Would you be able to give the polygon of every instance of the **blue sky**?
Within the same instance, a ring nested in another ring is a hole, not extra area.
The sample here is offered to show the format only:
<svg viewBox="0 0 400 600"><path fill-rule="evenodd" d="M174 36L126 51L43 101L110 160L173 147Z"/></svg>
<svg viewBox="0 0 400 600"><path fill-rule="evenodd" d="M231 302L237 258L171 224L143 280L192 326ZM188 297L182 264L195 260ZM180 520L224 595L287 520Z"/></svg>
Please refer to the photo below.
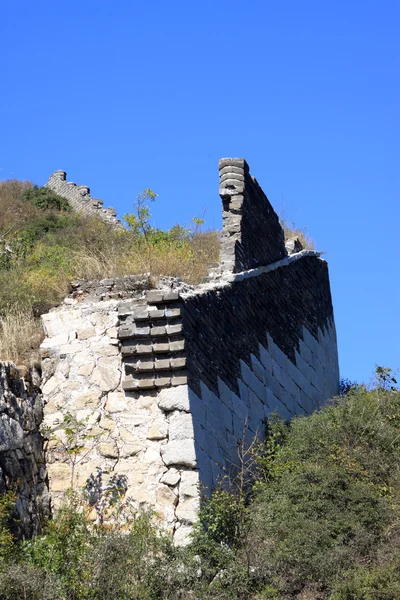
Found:
<svg viewBox="0 0 400 600"><path fill-rule="evenodd" d="M166 228L204 213L208 226L221 227L217 161L224 156L245 157L276 210L309 231L329 263L342 376L367 382L376 364L400 368L399 188L400 130L399 113L400 3L396 0L318 0L183 1L89 0L50 1L4 0L0 6L0 179L19 178L44 184L53 170L66 169L69 180L90 186L92 194L125 214L138 191L148 186L160 195L152 207L155 225Z"/></svg>

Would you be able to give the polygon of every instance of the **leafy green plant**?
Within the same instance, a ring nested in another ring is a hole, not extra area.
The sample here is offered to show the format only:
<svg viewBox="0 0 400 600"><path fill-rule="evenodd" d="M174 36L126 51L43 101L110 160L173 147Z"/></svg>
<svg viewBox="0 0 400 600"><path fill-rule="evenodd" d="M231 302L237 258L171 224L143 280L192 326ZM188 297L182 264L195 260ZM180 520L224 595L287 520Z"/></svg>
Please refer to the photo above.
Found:
<svg viewBox="0 0 400 600"><path fill-rule="evenodd" d="M62 420L54 423L58 432L51 434L47 427L42 428L42 433L46 438L50 438L56 445L52 452L57 452L61 449L62 453L67 459L71 469L71 473L70 486L71 490L75 490L75 475L77 466L82 462L95 447L99 440L100 434L93 434L88 431L88 427L89 417L79 420L73 413L67 411L63 415ZM61 411L63 407L58 407Z"/></svg>
<svg viewBox="0 0 400 600"><path fill-rule="evenodd" d="M3 494L0 494L0 564L5 561L8 561L13 555L15 547L15 542L14 537L11 532L11 527L12 517L15 507L16 495L12 492L9 491Z"/></svg>
<svg viewBox="0 0 400 600"><path fill-rule="evenodd" d="M146 240L153 229L150 224L151 214L148 205L149 202L154 202L157 196L157 194L147 187L142 192L138 193L134 206L134 212L125 214L123 218L127 222L128 226L133 233L135 237L143 236Z"/></svg>
<svg viewBox="0 0 400 600"><path fill-rule="evenodd" d="M22 199L26 200L36 207L43 210L50 209L54 209L58 211L66 211L70 212L72 209L67 199L57 194L49 188L45 187L40 187L36 185L25 190L22 195Z"/></svg>

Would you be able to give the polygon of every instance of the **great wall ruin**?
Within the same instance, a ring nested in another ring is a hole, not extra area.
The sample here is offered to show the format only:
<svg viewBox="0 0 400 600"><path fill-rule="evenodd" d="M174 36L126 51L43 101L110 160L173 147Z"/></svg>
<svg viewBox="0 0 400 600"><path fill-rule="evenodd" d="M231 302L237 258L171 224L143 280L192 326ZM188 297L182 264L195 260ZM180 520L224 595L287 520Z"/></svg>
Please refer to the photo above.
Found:
<svg viewBox="0 0 400 600"><path fill-rule="evenodd" d="M43 374L39 389L28 392L18 374L9 366L2 372L3 404L0 426L0 486L11 487L13 470L6 461L23 461L20 478L24 483L19 509L30 531L34 526L34 506L41 515L58 506L67 488L97 482L95 498L115 480L136 508L152 508L180 544L185 542L196 518L201 488L212 489L222 474L234 470L241 441L264 436L266 419L274 412L286 419L311 413L339 391L337 346L327 264L316 251L302 250L295 240L286 245L277 215L243 159L222 159L219 165L223 220L220 264L203 284L194 287L172 279L161 279L155 288L145 276L78 283L63 304L42 317L46 336L41 348ZM85 424L87 435L80 459L73 468L57 438L63 439L62 421L69 413ZM64 172L56 172L50 179L53 189L73 202ZM43 410L43 424L50 433L43 449L38 432ZM21 408L28 403L32 414L23 427ZM36 436L34 444L25 442L32 435ZM9 409L13 402L21 412ZM11 444L19 435L20 445Z"/></svg>

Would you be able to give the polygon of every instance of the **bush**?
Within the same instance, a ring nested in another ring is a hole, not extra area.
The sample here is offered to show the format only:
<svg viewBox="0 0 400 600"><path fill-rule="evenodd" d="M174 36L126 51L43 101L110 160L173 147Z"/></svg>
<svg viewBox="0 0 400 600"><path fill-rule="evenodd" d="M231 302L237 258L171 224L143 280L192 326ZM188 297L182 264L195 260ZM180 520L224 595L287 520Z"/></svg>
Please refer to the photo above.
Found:
<svg viewBox="0 0 400 600"><path fill-rule="evenodd" d="M40 187L34 186L24 190L22 194L22 199L26 200L36 207L43 210L50 209L54 209L58 211L71 211L72 209L67 199L58 195L52 190L46 187Z"/></svg>
<svg viewBox="0 0 400 600"><path fill-rule="evenodd" d="M191 543L184 548L175 548L167 534L155 525L151 515L130 513L129 501L108 507L115 518L100 525L94 524L92 511L77 493L72 494L40 536L18 545L7 531L12 499L6 500L2 514L0 505L0 545L4 550L0 566L0 599L35 598L86 600L159 600L164 599L225 600L397 600L400 596L400 396L390 372L382 371L373 390L360 386L352 387L345 396L335 399L329 406L309 417L294 419L290 425L271 419L265 444L251 444L250 449L258 463L258 478L250 491L240 486L221 487L204 500ZM43 586L43 596L37 590Z"/></svg>

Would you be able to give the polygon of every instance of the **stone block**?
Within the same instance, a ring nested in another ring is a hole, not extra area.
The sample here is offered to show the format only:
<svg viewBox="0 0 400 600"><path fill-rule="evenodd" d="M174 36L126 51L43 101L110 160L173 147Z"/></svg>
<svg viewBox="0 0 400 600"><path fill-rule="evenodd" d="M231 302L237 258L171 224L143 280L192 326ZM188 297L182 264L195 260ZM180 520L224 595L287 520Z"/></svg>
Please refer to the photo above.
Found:
<svg viewBox="0 0 400 600"><path fill-rule="evenodd" d="M265 385L267 380L266 375L265 369L261 362L259 361L257 357L252 354L251 355L250 357L251 361L251 368L254 374L256 375L263 385Z"/></svg>
<svg viewBox="0 0 400 600"><path fill-rule="evenodd" d="M189 524L192 524L196 522L198 516L199 504L199 498L188 498L188 499L178 503L175 513L179 521Z"/></svg>
<svg viewBox="0 0 400 600"><path fill-rule="evenodd" d="M193 439L179 439L175 440L171 440L166 444L161 447L161 456L166 466L179 465L190 467L196 467L196 457Z"/></svg>
<svg viewBox="0 0 400 600"><path fill-rule="evenodd" d="M179 293L171 290L172 291L169 291L163 292L163 301L166 302L166 303L175 301L179 299Z"/></svg>
<svg viewBox="0 0 400 600"><path fill-rule="evenodd" d="M243 382L263 401L265 397L265 386L254 374L249 367L245 362L241 360L240 362L241 368L241 373Z"/></svg>
<svg viewBox="0 0 400 600"><path fill-rule="evenodd" d="M129 391L136 390L142 390L155 388L155 382L154 378L149 378L139 379L132 376L126 376L122 382L122 386L123 390Z"/></svg>
<svg viewBox="0 0 400 600"><path fill-rule="evenodd" d="M157 397L157 404L159 408L165 411L174 411L176 410L190 412L189 392L189 388L185 385L182 386L176 386L173 388L160 391ZM200 400L196 397L198 401Z"/></svg>
<svg viewBox="0 0 400 600"><path fill-rule="evenodd" d="M183 411L176 410L171 413L169 417L169 441L188 439L194 439L194 434L192 418L191 414Z"/></svg>
<svg viewBox="0 0 400 600"><path fill-rule="evenodd" d="M98 452L103 456L107 458L117 459L119 456L119 450L117 445L114 440L111 442L106 442L98 444L97 447Z"/></svg>
<svg viewBox="0 0 400 600"><path fill-rule="evenodd" d="M180 317L181 313L181 312L180 308L168 308L168 306L165 310L165 317L169 318L173 318Z"/></svg>
<svg viewBox="0 0 400 600"><path fill-rule="evenodd" d="M161 388L170 387L171 385L171 377L167 376L163 376L159 374L156 373L155 376L154 383L156 388Z"/></svg>
<svg viewBox="0 0 400 600"><path fill-rule="evenodd" d="M232 392L228 387L221 379L219 376L217 379L218 380L218 384L219 396L222 402L231 410L233 410L232 396Z"/></svg>
<svg viewBox="0 0 400 600"><path fill-rule="evenodd" d="M153 363L153 365L155 364L155 368L157 371L162 370L169 370L171 367L171 362L169 358L160 359L156 358L155 363Z"/></svg>
<svg viewBox="0 0 400 600"><path fill-rule="evenodd" d="M185 343L184 340L177 340L169 342L169 350L172 352L176 352L183 351L185 347Z"/></svg>
<svg viewBox="0 0 400 600"><path fill-rule="evenodd" d="M141 355L143 354L147 354L151 353L153 348L151 340L138 340L136 346L136 350L137 354Z"/></svg>
<svg viewBox="0 0 400 600"><path fill-rule="evenodd" d="M153 304L155 303L159 303L163 301L163 295L162 291L156 290L151 290L147 292L147 300L148 302Z"/></svg>
<svg viewBox="0 0 400 600"><path fill-rule="evenodd" d="M156 492L156 501L157 505L166 506L164 505L171 506L176 506L178 502L178 497L170 487L167 485L158 484Z"/></svg>
<svg viewBox="0 0 400 600"><path fill-rule="evenodd" d="M261 344L259 342L258 349L259 347L260 360L264 367L266 371L270 374L272 374L272 359L271 355L267 349Z"/></svg>
<svg viewBox="0 0 400 600"><path fill-rule="evenodd" d="M185 497L191 497L195 498L199 496L199 475L198 471L187 471L185 470L181 472L181 477L179 487L179 495Z"/></svg>
<svg viewBox="0 0 400 600"><path fill-rule="evenodd" d="M168 469L162 476L160 480L161 482L172 487L178 484L181 478L180 472L176 469L172 467L172 468Z"/></svg>
<svg viewBox="0 0 400 600"><path fill-rule="evenodd" d="M117 388L121 380L120 359L114 360L111 358L105 357L99 359L90 380L91 383L98 386L101 390L106 392L111 391Z"/></svg>
<svg viewBox="0 0 400 600"><path fill-rule="evenodd" d="M167 333L166 327L164 326L155 326L151 327L151 337L158 337L165 336ZM149 331L150 333L150 328Z"/></svg>
<svg viewBox="0 0 400 600"><path fill-rule="evenodd" d="M106 410L111 413L116 413L121 412L127 410L128 405L127 400L124 393L120 392L112 392L107 395Z"/></svg>
<svg viewBox="0 0 400 600"><path fill-rule="evenodd" d="M166 341L156 341L158 342L153 342L153 351L156 353L168 353L170 350L170 344Z"/></svg>
<svg viewBox="0 0 400 600"><path fill-rule="evenodd" d="M174 357L172 358L171 359L171 368L174 369L181 369L186 367L186 357Z"/></svg>
<svg viewBox="0 0 400 600"><path fill-rule="evenodd" d="M183 329L183 325L181 323L179 324L167 324L166 329L167 336L168 335L175 335L181 333Z"/></svg>
<svg viewBox="0 0 400 600"><path fill-rule="evenodd" d="M171 384L174 388L176 386L187 385L188 381L188 377L186 372L178 371L174 371L172 376L171 379Z"/></svg>
<svg viewBox="0 0 400 600"><path fill-rule="evenodd" d="M244 392L245 401L242 396L240 397L235 394L232 394L233 413L236 414L241 421L244 422L246 421L249 415L249 408L248 404L249 402L249 397L247 388L241 380L238 380L239 384L239 389Z"/></svg>

